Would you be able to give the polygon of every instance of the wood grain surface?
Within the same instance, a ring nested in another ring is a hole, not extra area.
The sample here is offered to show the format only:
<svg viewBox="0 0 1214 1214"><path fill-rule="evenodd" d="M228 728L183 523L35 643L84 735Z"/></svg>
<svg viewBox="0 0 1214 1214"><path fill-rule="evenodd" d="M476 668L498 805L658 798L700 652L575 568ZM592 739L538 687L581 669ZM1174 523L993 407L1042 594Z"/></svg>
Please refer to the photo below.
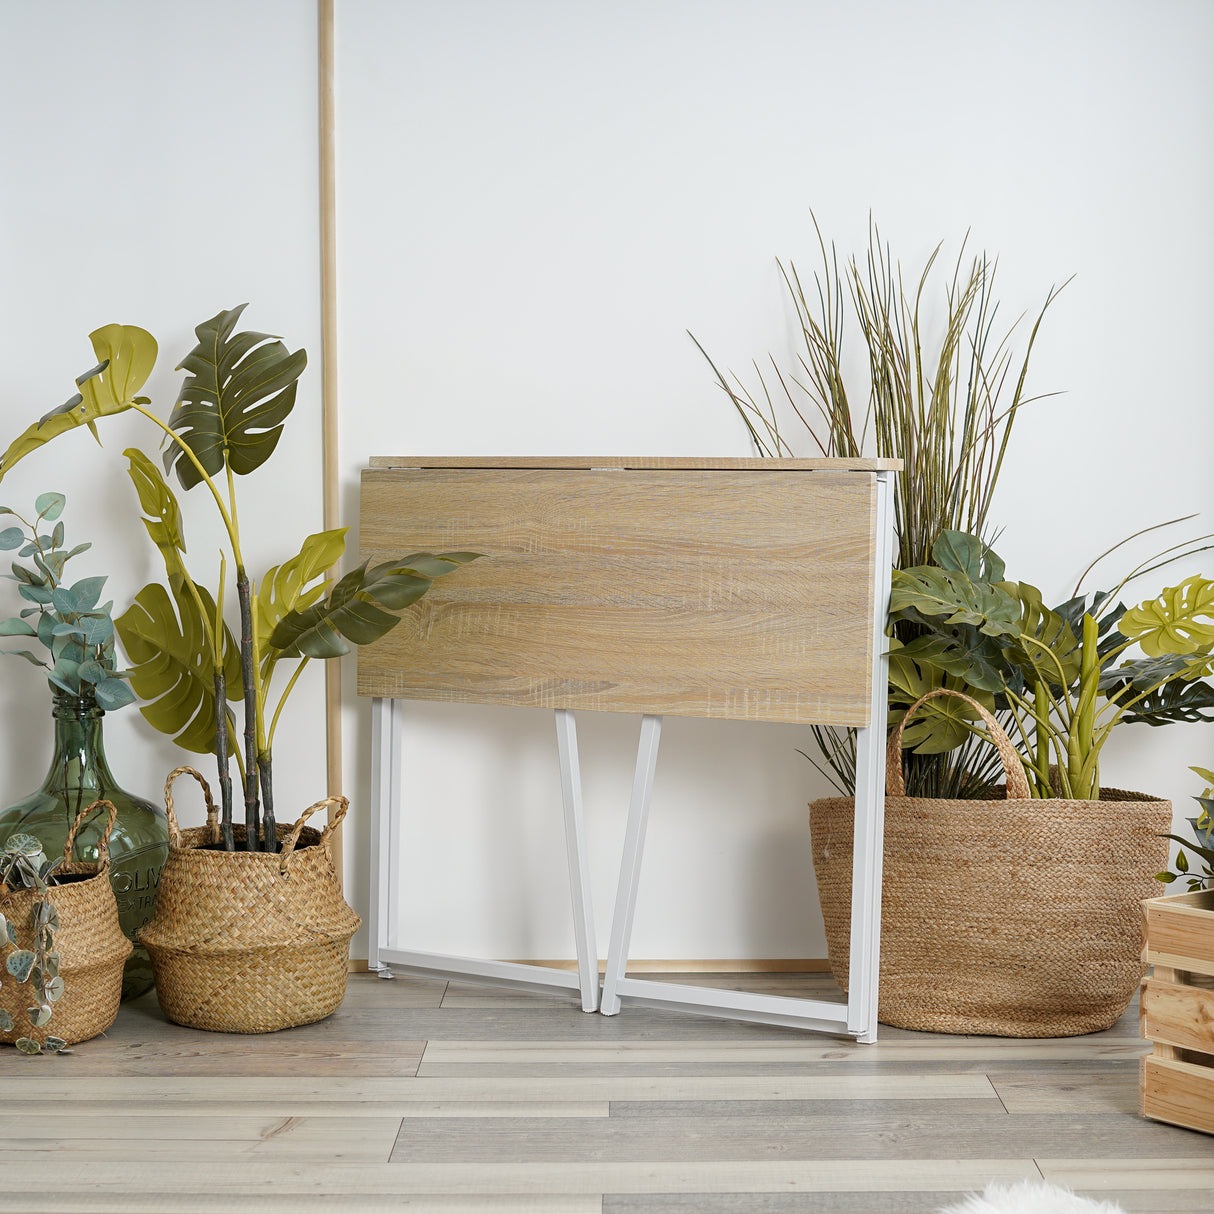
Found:
<svg viewBox="0 0 1214 1214"><path fill-rule="evenodd" d="M358 651L358 690L361 695L857 726L868 724L873 600L871 556L875 523L875 477L834 467L811 470L772 469L767 460L752 468L372 468L362 474L360 556L379 561L417 550L475 550L485 558L439 581L386 638Z"/></svg>

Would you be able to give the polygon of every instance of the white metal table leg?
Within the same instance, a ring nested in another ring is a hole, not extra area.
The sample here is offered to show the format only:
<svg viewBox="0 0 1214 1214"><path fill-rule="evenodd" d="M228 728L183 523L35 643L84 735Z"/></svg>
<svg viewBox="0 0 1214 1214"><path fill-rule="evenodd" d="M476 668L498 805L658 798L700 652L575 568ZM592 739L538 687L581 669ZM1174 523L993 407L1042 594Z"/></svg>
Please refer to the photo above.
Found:
<svg viewBox="0 0 1214 1214"><path fill-rule="evenodd" d="M653 787L662 720L658 715L643 715L627 826L600 1009L605 1015L614 1015L621 1009L618 988L625 975L637 896L647 822Z"/></svg>
<svg viewBox="0 0 1214 1214"><path fill-rule="evenodd" d="M556 709L555 713L561 777L567 859L574 923L574 931L583 1012L597 1011L599 991L597 945L590 888L588 853L586 845L575 715L572 710Z"/></svg>
<svg viewBox="0 0 1214 1214"><path fill-rule="evenodd" d="M384 977L392 977L391 970L381 962L380 951L388 946L396 907L394 876L399 870L399 819L401 796L401 744L402 718L399 701L377 697L372 700L372 771L370 817L370 836L373 854L370 877L368 968Z"/></svg>
<svg viewBox="0 0 1214 1214"><path fill-rule="evenodd" d="M893 472L878 472L876 479L876 525L872 678L870 727L858 730L853 845L852 895L849 964L848 1031L867 1044L877 1038L882 876L883 863L886 709L888 694L888 643L885 635L893 557Z"/></svg>

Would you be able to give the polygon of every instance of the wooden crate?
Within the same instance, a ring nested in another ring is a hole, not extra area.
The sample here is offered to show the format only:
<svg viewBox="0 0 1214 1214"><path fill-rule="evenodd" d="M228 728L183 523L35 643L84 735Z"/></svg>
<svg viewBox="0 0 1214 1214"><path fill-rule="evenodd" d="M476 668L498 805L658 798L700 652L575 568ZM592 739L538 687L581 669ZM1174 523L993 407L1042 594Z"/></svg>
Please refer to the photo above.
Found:
<svg viewBox="0 0 1214 1214"><path fill-rule="evenodd" d="M1150 1118L1214 1134L1214 889L1144 900L1144 960L1154 966L1154 973L1142 983L1140 1022L1142 1035L1153 1043L1153 1052L1142 1059L1140 1090L1140 1113Z"/></svg>

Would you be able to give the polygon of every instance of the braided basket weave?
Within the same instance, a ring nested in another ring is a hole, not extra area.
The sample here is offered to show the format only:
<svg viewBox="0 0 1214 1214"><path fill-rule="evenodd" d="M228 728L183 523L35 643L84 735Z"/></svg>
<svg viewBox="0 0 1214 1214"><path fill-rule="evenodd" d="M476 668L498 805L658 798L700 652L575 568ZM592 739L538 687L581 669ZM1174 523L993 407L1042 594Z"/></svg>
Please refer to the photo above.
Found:
<svg viewBox="0 0 1214 1214"><path fill-rule="evenodd" d="M164 792L169 828L169 856L161 876L154 919L137 933L152 959L159 1002L169 1020L191 1027L224 1032L262 1033L324 1019L339 1007L345 995L349 941L362 920L345 902L332 861L331 838L349 806L345 798L326 798L307 808L293 827L279 826L280 853L212 850L206 846L220 841L218 815L205 778L185 766L169 774ZM201 785L207 809L207 826L179 830L170 787L181 774L189 774ZM339 809L321 833L304 825L312 813L332 803ZM234 827L237 848L245 840L245 828Z"/></svg>
<svg viewBox="0 0 1214 1214"><path fill-rule="evenodd" d="M914 704L890 737L887 761L878 1020L891 1026L928 1031L1024 1037L1060 1037L1106 1030L1122 1015L1142 980L1140 901L1158 892L1153 874L1166 866L1171 802L1135 793L1103 788L1100 800L1032 799L1013 745L995 719L972 700L1002 758L1007 778L1007 797L984 800L907 798L901 768L901 729L911 714L932 695L960 693L935 691ZM813 857L832 970L842 989L847 990L854 799L833 797L810 805Z"/></svg>
<svg viewBox="0 0 1214 1214"><path fill-rule="evenodd" d="M56 872L60 878L71 876L86 878L51 886L48 895L61 924L54 934L53 949L59 956L59 975L64 981L64 993L53 1005L52 1018L40 1028L30 1022L27 1010L36 999L30 986L13 982L6 974L0 985L0 1007L9 1012L15 1027L0 1034L0 1041L11 1043L24 1036L41 1044L51 1035L75 1045L107 1030L117 1017L121 998L123 967L133 948L119 925L116 900L110 883L108 845L118 810L107 800L91 803L78 814L64 845L65 862ZM35 891L22 888L9 890L1 884L0 911L16 927L18 948L33 949L34 939L31 911L38 899ZM109 820L99 843L97 861L73 861L71 857L77 830L98 806L109 810Z"/></svg>

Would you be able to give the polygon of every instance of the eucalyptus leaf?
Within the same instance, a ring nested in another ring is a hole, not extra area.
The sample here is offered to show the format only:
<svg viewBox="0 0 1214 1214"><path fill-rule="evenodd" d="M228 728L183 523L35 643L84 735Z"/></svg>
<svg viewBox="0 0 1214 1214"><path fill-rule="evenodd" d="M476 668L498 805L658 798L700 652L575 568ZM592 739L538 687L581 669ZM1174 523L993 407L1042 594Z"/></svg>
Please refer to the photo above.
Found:
<svg viewBox="0 0 1214 1214"><path fill-rule="evenodd" d="M24 620L17 618L10 618L0 621L0 636L37 636L36 629L32 627Z"/></svg>
<svg viewBox="0 0 1214 1214"><path fill-rule="evenodd" d="M65 495L57 492L49 492L40 495L35 501L35 509L39 517L48 521L53 521L59 518L66 503Z"/></svg>
<svg viewBox="0 0 1214 1214"><path fill-rule="evenodd" d="M70 591L78 605L77 610L83 612L91 611L97 605L101 591L104 587L107 580L106 576L95 576L82 579L73 584Z"/></svg>
<svg viewBox="0 0 1214 1214"><path fill-rule="evenodd" d="M107 678L98 682L94 686L94 694L98 706L107 711L114 711L135 701L137 697L129 685L120 679L116 678Z"/></svg>
<svg viewBox="0 0 1214 1214"><path fill-rule="evenodd" d="M10 527L0 530L0 550L12 550L21 547L25 541L25 533L20 527Z"/></svg>

